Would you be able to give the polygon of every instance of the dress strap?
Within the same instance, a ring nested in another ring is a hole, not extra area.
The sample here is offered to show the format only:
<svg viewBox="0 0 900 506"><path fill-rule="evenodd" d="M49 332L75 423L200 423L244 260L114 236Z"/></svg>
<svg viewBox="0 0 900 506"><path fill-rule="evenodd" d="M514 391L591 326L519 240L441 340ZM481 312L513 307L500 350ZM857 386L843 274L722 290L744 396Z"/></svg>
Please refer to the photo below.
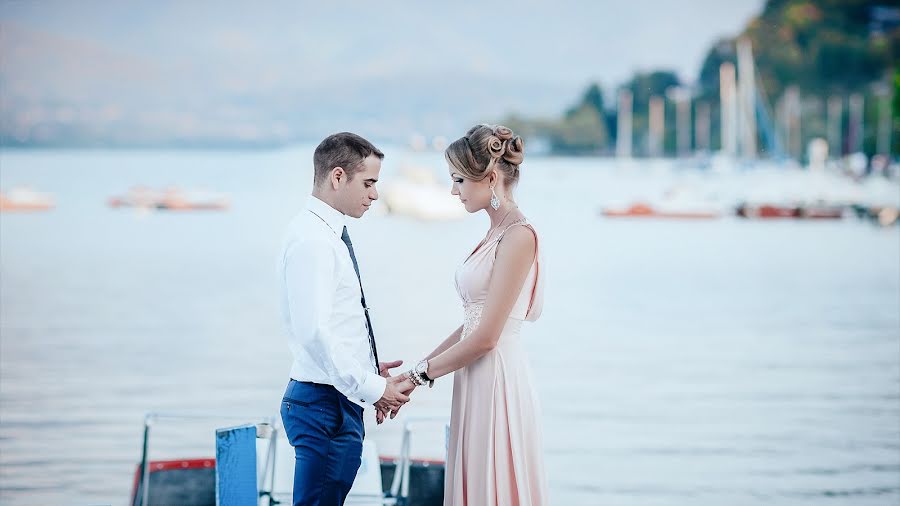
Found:
<svg viewBox="0 0 900 506"><path fill-rule="evenodd" d="M496 240L499 243L502 238L503 238L504 234L514 226L523 225L527 224L527 219L523 218L521 219L516 221L512 223L508 226L501 232Z"/></svg>

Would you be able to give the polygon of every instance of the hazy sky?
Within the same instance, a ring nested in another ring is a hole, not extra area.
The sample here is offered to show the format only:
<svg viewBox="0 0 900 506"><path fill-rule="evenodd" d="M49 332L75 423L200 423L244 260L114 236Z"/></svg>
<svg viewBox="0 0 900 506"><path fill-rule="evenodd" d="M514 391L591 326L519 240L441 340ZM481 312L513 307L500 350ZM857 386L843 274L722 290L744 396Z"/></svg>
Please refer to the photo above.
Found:
<svg viewBox="0 0 900 506"><path fill-rule="evenodd" d="M101 1L0 0L0 20L57 35L97 42L133 55L158 60L189 60L200 65L220 66L235 59L262 68L278 65L300 70L306 79L329 81L342 74L352 77L377 77L395 73L470 73L542 81L583 83L594 78L610 87L626 79L634 70L669 66L686 78L695 77L707 49L717 37L737 34L762 7L762 0L669 0L506 2L344 2L339 6L329 2L272 1Z"/></svg>
<svg viewBox="0 0 900 506"><path fill-rule="evenodd" d="M763 0L671 0L507 2L393 2L193 1L0 0L0 104L25 131L46 115L79 118L94 126L125 117L133 131L169 132L181 139L191 133L219 137L221 128L283 131L289 136L313 137L328 129L356 128L382 135L405 131L452 132L474 121L494 121L512 113L553 118L572 105L591 81L599 82L608 94L638 70L674 69L689 83L695 79L708 50L719 37L737 35L762 8Z"/></svg>

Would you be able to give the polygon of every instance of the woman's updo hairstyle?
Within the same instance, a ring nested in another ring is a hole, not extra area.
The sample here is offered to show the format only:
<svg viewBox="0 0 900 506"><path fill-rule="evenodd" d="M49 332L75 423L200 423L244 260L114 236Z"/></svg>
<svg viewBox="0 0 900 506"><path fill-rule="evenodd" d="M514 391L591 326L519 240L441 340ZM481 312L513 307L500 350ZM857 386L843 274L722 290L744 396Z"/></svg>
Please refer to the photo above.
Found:
<svg viewBox="0 0 900 506"><path fill-rule="evenodd" d="M464 137L458 139L449 145L445 152L446 159L456 170L462 176L473 180L480 181L486 178L494 168L504 173L506 187L513 187L519 180L519 166L524 158L524 141L510 129L501 125L486 125L482 124L471 128Z"/></svg>

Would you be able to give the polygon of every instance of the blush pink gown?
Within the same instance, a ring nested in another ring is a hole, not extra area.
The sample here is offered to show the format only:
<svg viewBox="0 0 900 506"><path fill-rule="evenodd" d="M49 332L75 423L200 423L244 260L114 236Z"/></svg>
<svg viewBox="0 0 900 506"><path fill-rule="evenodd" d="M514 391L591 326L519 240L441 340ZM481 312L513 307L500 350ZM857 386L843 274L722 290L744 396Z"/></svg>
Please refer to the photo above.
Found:
<svg viewBox="0 0 900 506"><path fill-rule="evenodd" d="M546 479L543 463L541 411L526 353L521 342L520 331L524 321L535 321L541 313L543 302L543 272L539 246L533 264L494 350L454 374L450 435L446 469L444 506L539 506L548 504ZM510 225L496 238L482 245L471 254L456 272L456 288L464 304L465 316L462 339L466 339L478 325L484 305L498 245L507 231L514 226L527 226L538 237L532 226L521 220Z"/></svg>

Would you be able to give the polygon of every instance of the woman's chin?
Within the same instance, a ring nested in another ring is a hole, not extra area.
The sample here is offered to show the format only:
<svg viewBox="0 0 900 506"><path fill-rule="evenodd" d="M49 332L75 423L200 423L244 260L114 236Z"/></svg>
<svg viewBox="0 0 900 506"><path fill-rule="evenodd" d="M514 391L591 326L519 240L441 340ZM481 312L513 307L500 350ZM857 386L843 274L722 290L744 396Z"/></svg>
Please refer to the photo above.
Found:
<svg viewBox="0 0 900 506"><path fill-rule="evenodd" d="M471 213L475 213L481 210L480 208L476 208L476 206L470 204L470 202L461 200L460 202L461 202L467 212L471 214Z"/></svg>

